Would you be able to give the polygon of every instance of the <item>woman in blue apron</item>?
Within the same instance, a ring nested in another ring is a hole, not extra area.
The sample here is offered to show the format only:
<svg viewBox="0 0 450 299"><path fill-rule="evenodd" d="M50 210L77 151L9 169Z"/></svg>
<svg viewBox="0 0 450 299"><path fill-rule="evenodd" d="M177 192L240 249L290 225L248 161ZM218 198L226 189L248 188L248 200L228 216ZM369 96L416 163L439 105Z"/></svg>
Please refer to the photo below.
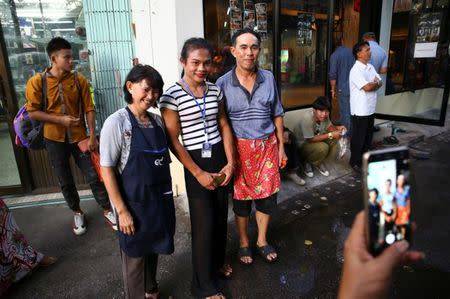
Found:
<svg viewBox="0 0 450 299"><path fill-rule="evenodd" d="M158 298L159 293L156 277L158 254L171 254L174 250L175 215L169 166L170 160L164 129L160 117L147 111L150 107L154 106L162 93L163 83L161 76L155 69L146 65L136 65L128 74L124 88L125 99L128 104L126 108L122 108L107 118L101 131L100 146L101 163L104 182L118 219L119 231L118 233L122 259L122 268L126 297L131 299L138 298Z"/></svg>

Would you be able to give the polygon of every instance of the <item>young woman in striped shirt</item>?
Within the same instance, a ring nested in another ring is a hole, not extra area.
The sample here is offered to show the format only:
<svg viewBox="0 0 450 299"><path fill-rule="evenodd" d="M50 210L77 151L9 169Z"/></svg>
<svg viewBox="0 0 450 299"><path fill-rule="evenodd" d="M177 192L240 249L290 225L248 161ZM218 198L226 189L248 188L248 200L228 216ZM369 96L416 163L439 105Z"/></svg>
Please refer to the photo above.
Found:
<svg viewBox="0 0 450 299"><path fill-rule="evenodd" d="M211 66L211 57L212 49L206 40L199 38L191 38L185 42L181 54L180 61L183 67L182 78L168 89L160 99L160 106L169 140L169 145L172 151L184 166L186 188L189 204L192 232L192 259L193 267L192 294L196 297L220 299L225 298L220 292L217 282L218 275L229 279L232 272L231 266L224 263L226 245L228 204L227 199L227 185L231 178L234 166L233 157L234 147L232 133L225 114L222 91L215 84L205 81ZM178 141L181 134L182 142Z"/></svg>

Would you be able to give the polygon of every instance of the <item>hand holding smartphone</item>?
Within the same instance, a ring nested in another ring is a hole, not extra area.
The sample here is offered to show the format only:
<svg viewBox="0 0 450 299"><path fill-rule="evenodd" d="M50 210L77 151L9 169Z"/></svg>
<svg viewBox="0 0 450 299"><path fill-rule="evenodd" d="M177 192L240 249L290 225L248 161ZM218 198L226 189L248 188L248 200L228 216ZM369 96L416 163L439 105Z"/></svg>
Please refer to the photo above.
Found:
<svg viewBox="0 0 450 299"><path fill-rule="evenodd" d="M411 242L411 216L410 168L409 151L407 147L401 146L402 147L389 148L365 153L363 157L363 171L364 181L363 186L365 210L367 216L366 231L368 247L372 254L377 255L390 245L397 241L404 240Z"/></svg>

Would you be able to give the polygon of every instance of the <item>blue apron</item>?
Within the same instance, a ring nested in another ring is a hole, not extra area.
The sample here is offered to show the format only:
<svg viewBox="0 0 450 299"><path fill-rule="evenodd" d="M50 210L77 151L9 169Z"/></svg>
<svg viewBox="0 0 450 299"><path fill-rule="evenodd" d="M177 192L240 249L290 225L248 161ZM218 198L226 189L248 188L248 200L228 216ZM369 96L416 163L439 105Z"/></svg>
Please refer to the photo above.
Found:
<svg viewBox="0 0 450 299"><path fill-rule="evenodd" d="M151 253L164 254L171 254L174 250L173 238L175 231L175 214L169 165L170 158L164 131L150 115L149 117L153 127L146 128L139 127L137 120L127 106L127 109L132 126L132 136L129 157L122 174L118 176L119 187L123 199L133 218L135 229L134 235L126 235L119 231L119 241L121 249L130 257L141 257Z"/></svg>

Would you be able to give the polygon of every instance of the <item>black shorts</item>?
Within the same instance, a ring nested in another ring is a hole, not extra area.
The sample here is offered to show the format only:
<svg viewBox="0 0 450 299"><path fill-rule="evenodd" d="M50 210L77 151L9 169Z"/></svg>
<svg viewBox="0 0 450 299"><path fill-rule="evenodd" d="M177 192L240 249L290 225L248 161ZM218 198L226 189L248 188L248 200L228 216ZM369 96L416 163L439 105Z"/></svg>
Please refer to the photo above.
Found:
<svg viewBox="0 0 450 299"><path fill-rule="evenodd" d="M234 213L238 216L244 217L248 217L252 210L252 204L254 201L256 210L260 212L265 214L272 215L276 209L277 205L277 193L275 193L270 196L262 199L248 200L241 200L233 199L233 209Z"/></svg>

